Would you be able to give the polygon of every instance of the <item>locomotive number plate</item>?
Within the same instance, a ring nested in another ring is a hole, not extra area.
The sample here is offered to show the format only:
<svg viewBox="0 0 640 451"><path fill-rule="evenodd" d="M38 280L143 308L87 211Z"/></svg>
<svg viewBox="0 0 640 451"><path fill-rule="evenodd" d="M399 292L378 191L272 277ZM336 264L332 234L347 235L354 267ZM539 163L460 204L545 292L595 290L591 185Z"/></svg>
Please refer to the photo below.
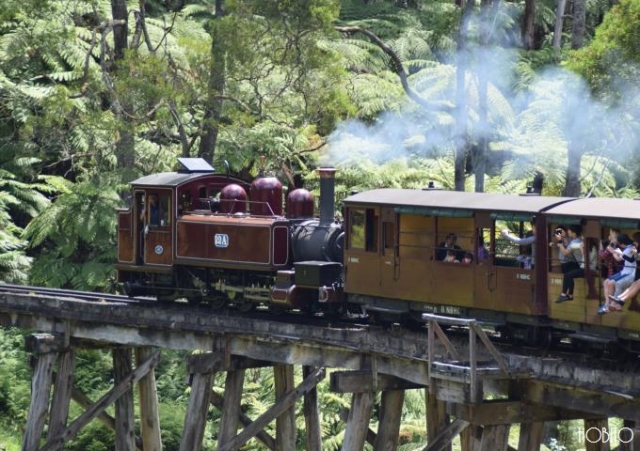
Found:
<svg viewBox="0 0 640 451"><path fill-rule="evenodd" d="M227 248L229 244L229 236L226 234L215 234L214 237L214 244L216 248Z"/></svg>

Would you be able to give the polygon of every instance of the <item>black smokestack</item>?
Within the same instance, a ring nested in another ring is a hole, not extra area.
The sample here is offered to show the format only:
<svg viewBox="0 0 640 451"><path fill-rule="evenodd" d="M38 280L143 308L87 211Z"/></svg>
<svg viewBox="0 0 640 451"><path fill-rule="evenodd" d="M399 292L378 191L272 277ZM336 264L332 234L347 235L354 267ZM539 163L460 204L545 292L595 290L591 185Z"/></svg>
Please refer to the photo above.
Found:
<svg viewBox="0 0 640 451"><path fill-rule="evenodd" d="M335 212L334 208L335 196L335 175L336 169L332 167L323 167L318 169L320 177L320 225L328 225L334 222L334 218Z"/></svg>

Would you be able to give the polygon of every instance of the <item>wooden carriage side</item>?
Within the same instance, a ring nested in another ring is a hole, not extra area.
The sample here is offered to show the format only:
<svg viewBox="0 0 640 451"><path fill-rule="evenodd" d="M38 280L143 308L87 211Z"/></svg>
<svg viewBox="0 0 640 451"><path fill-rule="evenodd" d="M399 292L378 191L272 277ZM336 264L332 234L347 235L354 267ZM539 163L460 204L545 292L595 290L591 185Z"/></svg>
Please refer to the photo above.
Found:
<svg viewBox="0 0 640 451"><path fill-rule="evenodd" d="M547 314L546 289L536 289L536 281L541 280L546 288L546 271L544 265L532 265L528 268L513 255L509 261L495 250L499 247L500 224L517 222L520 226L534 219L544 231L546 224L542 211L552 206L571 199L563 198L422 190L381 189L358 194L345 199L347 240L345 252L345 261L347 278L346 291L352 295L366 297L362 302L370 309L384 311L434 311L438 313L467 314L503 321L510 315L517 322L528 322L527 316ZM466 252L473 254L473 262L469 264L443 262L438 248L450 233L457 235L457 260L461 261ZM540 242L536 242L536 258L546 261L548 249ZM478 245L482 236L486 242L487 259L479 259Z"/></svg>

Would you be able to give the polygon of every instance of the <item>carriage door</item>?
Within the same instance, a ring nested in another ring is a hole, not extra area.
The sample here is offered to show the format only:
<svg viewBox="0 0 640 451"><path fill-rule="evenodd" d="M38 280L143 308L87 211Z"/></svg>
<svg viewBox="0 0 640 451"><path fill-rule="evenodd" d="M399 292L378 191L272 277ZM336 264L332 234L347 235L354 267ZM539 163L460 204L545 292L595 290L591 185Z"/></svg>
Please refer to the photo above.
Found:
<svg viewBox="0 0 640 451"><path fill-rule="evenodd" d="M347 275L346 280L346 288L348 292L370 295L379 295L380 289L380 281L378 277L380 265L379 226L379 211L375 208L353 206L347 209L347 246L345 252L345 263Z"/></svg>
<svg viewBox="0 0 640 451"><path fill-rule="evenodd" d="M477 304L484 307L493 305L493 295L497 288L497 272L493 263L493 259L495 247L493 219L491 218L490 213L484 212L479 212L476 216L475 244L476 248L475 251L477 264L475 274L475 282L474 282Z"/></svg>
<svg viewBox="0 0 640 451"><path fill-rule="evenodd" d="M172 194L171 190L147 190L143 209L144 213L140 218L143 223L144 259L145 264L170 265L172 258L172 228L173 216L171 207L172 203Z"/></svg>
<svg viewBox="0 0 640 451"><path fill-rule="evenodd" d="M389 296L396 293L396 285L399 279L400 275L398 235L398 223L399 215L395 212L393 208L381 208L381 249L380 270L381 292L382 296Z"/></svg>

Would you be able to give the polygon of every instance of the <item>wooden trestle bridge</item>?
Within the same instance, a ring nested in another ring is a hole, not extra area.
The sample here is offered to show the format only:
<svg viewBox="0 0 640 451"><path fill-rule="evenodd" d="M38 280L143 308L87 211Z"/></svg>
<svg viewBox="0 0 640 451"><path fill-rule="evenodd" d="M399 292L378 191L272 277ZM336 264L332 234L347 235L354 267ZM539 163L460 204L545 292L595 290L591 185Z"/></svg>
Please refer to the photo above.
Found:
<svg viewBox="0 0 640 451"><path fill-rule="evenodd" d="M463 451L487 451L514 450L507 442L510 425L520 423L519 451L540 450L544 422L583 418L585 431L602 431L611 416L624 418L621 449L640 451L640 380L636 362L624 362L612 370L590 358L505 348L497 349L476 322L426 315L429 327L423 331L393 330L353 325L322 325L286 323L266 317L247 317L179 304L161 305L104 299L100 301L37 292L19 292L6 288L0 290L0 327L13 326L38 331L27 338L27 347L34 359L31 399L22 451L59 451L89 422L96 418L115 431L116 451L162 451L154 371L162 349L199 350L187 362L191 388L180 451L198 451L202 446L207 410L211 403L222 410L218 440L218 451L235 451L254 436L269 450L290 451L296 450L295 403L302 399L306 426L304 440L308 451L322 450L316 384L325 377L325 369L331 368L330 390L352 394L352 405L344 417L346 428L341 450L361 451L368 441L375 451L397 450L405 389L422 389L426 392L428 451L450 450L453 438L459 435ZM75 349L97 345L113 349L114 387L94 403L73 387ZM263 415L252 420L239 411L246 368L273 366L275 381L274 403ZM584 441L587 451L608 450L610 443L595 436ZM212 391L213 374L226 371L224 397ZM134 383L139 391L140 438L134 433ZM68 419L71 399L84 406L85 412L75 419ZM374 432L368 427L379 391L381 400L376 409L380 427ZM450 339L441 326L447 323L464 332ZM302 365L304 381L294 386L294 365ZM263 430L275 420L275 438ZM104 409L115 404L115 418L108 415Z"/></svg>

